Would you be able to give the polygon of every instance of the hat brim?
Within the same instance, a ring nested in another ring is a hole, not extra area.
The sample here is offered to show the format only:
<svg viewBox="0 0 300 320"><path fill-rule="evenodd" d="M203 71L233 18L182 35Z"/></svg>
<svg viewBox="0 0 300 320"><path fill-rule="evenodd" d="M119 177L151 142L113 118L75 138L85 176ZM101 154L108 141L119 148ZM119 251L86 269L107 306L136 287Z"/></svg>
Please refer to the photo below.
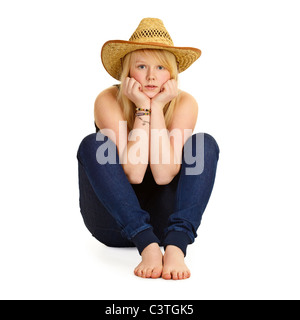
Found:
<svg viewBox="0 0 300 320"><path fill-rule="evenodd" d="M143 43L129 41L117 40L112 40L106 42L103 46L101 52L101 59L104 67L109 74L115 79L120 80L122 68L122 64L121 59L127 54L134 51L142 49L159 49L168 51L174 54L176 58L178 65L178 72L181 73L189 67L199 58L201 54L201 50L196 48L188 47L174 47L158 43L149 42Z"/></svg>

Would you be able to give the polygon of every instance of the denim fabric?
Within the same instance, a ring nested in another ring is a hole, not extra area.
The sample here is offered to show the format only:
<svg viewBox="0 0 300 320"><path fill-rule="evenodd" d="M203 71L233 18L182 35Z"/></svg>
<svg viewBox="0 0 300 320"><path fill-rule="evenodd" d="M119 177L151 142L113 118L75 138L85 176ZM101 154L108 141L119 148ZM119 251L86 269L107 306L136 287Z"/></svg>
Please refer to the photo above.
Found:
<svg viewBox="0 0 300 320"><path fill-rule="evenodd" d="M136 246L141 254L145 247L154 242L165 247L169 245L177 245L186 256L186 249L188 245L194 242L201 219L210 197L214 184L219 154L219 148L213 137L207 134L198 133L189 138L184 147L183 153L195 155L197 150L202 150L199 145L204 142L204 160L202 173L194 175L188 175L186 170L195 167L188 158L183 155L182 163L180 171L168 185L156 185L149 165L142 184L130 184L119 161L117 151L115 164L108 163L100 165L97 161L96 156L97 150L102 144L107 142L116 148L112 141L105 137L102 141L96 140L96 134L91 134L84 138L79 147L77 155L79 168L80 209L86 226L95 238L105 245L115 247L129 247Z"/></svg>

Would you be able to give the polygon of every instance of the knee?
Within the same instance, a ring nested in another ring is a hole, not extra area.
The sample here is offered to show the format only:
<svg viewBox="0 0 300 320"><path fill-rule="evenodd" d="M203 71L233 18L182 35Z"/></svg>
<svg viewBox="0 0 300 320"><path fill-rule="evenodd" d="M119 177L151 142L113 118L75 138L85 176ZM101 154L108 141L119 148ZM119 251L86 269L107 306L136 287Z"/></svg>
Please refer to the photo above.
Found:
<svg viewBox="0 0 300 320"><path fill-rule="evenodd" d="M206 156L215 156L218 161L220 151L217 143L213 136L207 133L195 133L189 138L187 142L189 142L193 151L191 153L196 154L198 149L199 150L204 150L205 157Z"/></svg>
<svg viewBox="0 0 300 320"><path fill-rule="evenodd" d="M218 161L220 150L218 144L214 138L214 137L209 134L205 133L204 134L204 149L206 154L209 154L216 157Z"/></svg>
<svg viewBox="0 0 300 320"><path fill-rule="evenodd" d="M92 133L94 134L90 134L83 139L80 144L77 153L77 158L80 162L81 161L85 153L88 152L93 149L93 145L95 145L96 139L96 133Z"/></svg>
<svg viewBox="0 0 300 320"><path fill-rule="evenodd" d="M83 148L87 146L91 146L90 145L95 143L96 141L96 136L97 134L95 133L94 133L87 135L81 142L79 148Z"/></svg>
<svg viewBox="0 0 300 320"><path fill-rule="evenodd" d="M110 138L99 131L98 133L94 133L87 136L82 140L79 146L77 153L77 159L83 164L85 159L96 159L100 165L107 162L115 164L118 158L116 145ZM98 151L100 155L98 157ZM104 161L102 164L102 159Z"/></svg>

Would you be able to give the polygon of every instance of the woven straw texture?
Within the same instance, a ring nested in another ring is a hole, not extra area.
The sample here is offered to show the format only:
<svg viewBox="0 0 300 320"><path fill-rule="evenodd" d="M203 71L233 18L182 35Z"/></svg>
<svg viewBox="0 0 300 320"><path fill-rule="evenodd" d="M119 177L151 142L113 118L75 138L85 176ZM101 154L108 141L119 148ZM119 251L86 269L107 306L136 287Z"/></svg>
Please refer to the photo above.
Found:
<svg viewBox="0 0 300 320"><path fill-rule="evenodd" d="M201 53L199 49L187 47L175 47L171 37L160 19L152 18L145 18L140 23L138 27L132 35L129 41L117 40L108 41L102 46L101 56L102 62L107 72L116 79L119 80L122 72L122 65L121 61L124 56L130 52L141 49L161 49L169 51L175 55L178 65L178 71L179 73L184 71L200 57Z"/></svg>
<svg viewBox="0 0 300 320"><path fill-rule="evenodd" d="M142 43L145 42L152 42L164 44L170 46L174 46L173 42L169 34L165 28L162 21L159 19L153 19L147 18L149 19L143 19L140 23L138 27L129 40L129 41Z"/></svg>

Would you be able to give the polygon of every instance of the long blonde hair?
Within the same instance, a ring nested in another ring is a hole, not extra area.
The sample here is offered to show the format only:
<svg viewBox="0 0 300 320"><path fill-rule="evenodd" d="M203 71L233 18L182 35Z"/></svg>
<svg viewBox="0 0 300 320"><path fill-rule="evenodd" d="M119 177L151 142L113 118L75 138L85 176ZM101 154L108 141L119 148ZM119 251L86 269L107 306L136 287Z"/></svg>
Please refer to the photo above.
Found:
<svg viewBox="0 0 300 320"><path fill-rule="evenodd" d="M123 59L122 64L122 72L120 80L121 81L120 88L117 99L121 106L125 120L127 121L128 130L132 130L134 124L135 116L135 107L132 101L129 100L126 96L122 94L122 86L126 77L130 76L130 68L135 56L136 51L127 54ZM160 65L164 66L170 73L172 79L178 80L178 71L177 64L175 56L171 53L165 50L151 49L146 49L137 51L142 51L143 53L152 55L156 59ZM167 130L171 122L174 110L177 102L177 97L164 106L164 114L166 126Z"/></svg>

